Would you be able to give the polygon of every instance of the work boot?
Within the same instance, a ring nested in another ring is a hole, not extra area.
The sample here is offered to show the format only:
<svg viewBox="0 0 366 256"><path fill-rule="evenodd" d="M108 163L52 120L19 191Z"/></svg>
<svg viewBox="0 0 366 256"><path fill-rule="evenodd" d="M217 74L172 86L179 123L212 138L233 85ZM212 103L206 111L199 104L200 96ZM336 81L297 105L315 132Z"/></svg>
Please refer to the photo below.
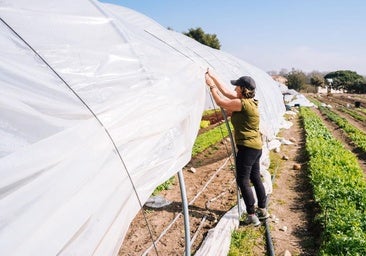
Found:
<svg viewBox="0 0 366 256"><path fill-rule="evenodd" d="M261 220L264 220L270 217L269 213L268 212L265 208L258 208L257 211L258 218Z"/></svg>
<svg viewBox="0 0 366 256"><path fill-rule="evenodd" d="M240 224L249 225L257 226L261 224L261 223L258 218L255 214L248 214L245 221L242 221L244 222Z"/></svg>

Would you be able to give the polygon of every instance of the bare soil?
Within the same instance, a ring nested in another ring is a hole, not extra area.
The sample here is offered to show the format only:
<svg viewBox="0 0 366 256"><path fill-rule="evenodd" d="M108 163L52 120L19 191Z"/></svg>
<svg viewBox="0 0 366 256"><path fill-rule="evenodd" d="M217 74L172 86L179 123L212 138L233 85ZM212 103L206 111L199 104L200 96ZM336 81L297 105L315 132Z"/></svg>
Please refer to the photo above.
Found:
<svg viewBox="0 0 366 256"><path fill-rule="evenodd" d="M191 252L196 251L199 247L209 229L213 228L222 216L236 204L236 185L233 171L230 167L233 165L232 158L230 158L231 151L229 142L225 140L222 143L202 153L196 157L184 168L183 173L187 194L187 199L189 203L189 215L191 238L195 236L195 240L192 244L191 248ZM142 211L144 212L155 241L170 224L171 226L164 236L156 243L156 249L152 247L147 255L183 255L185 246L184 239L184 222L182 212L182 202L177 174L175 177L175 184L168 190L164 191L159 194L171 202L171 204L159 209L155 209L144 206L143 210L137 215L131 225L128 233L121 248L119 255L143 255L152 244L152 239L143 216Z"/></svg>
<svg viewBox="0 0 366 256"><path fill-rule="evenodd" d="M315 226L313 221L316 210L316 206L312 197L312 191L307 172L307 160L304 149L305 143L305 136L301 121L297 115L290 121L294 123L290 129L282 130L279 135L284 138L292 141L294 145L282 145L280 155L284 158L289 160L281 160L275 167L273 182L273 192L270 196L269 210L272 216L271 220L271 234L274 245L275 255L284 255L286 251L293 255L315 255L319 246L318 240L319 228Z"/></svg>
<svg viewBox="0 0 366 256"><path fill-rule="evenodd" d="M292 255L316 255L319 245L319 238L320 228L313 222L317 207L312 198L312 191L307 172L307 159L304 149L305 137L301 122L298 116L294 116L291 121L294 125L289 129L282 130L279 135L285 139L293 141L293 145L282 145L280 153L270 152L276 155L276 162L272 163L274 167L273 180L273 192L269 197L269 203L268 208L271 215L269 220L275 255L284 255L287 250ZM198 155L187 164L183 171L189 205L190 237L194 239L191 248L192 255L200 246L208 231L213 228L223 215L237 203L236 185L232 167L231 146L226 138L222 142ZM175 176L175 182L169 189L158 194L171 202L168 206L156 209L144 206L132 222L118 255L165 255L183 255L185 246L184 239L184 227L180 189L177 176ZM353 146L348 143L346 137L330 122L325 117L318 113L323 119L327 126L334 132L334 136L348 146L351 150L355 150ZM254 255L266 255L265 241L262 248L255 248ZM365 164L365 158L359 162ZM151 243L156 240L155 246Z"/></svg>

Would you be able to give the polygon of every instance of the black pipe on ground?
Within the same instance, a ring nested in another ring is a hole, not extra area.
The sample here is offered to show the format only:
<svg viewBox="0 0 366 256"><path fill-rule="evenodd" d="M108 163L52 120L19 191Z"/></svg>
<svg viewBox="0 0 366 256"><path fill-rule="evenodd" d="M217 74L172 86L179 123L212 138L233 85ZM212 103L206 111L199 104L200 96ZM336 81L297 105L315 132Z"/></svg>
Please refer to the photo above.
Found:
<svg viewBox="0 0 366 256"><path fill-rule="evenodd" d="M267 254L270 256L275 256L275 253L272 238L270 232L270 228L268 223L268 219L267 218L264 222L265 226L265 234L266 238ZM277 164L277 168L275 170L271 180L272 180L272 185L274 182L278 166ZM266 202L266 209L268 209L269 197L268 195Z"/></svg>
<svg viewBox="0 0 366 256"><path fill-rule="evenodd" d="M267 218L264 222L265 224L265 232L267 249L267 254L270 256L275 256L274 246L273 245L272 238L270 233L270 229ZM267 197L267 201L268 203L268 199Z"/></svg>

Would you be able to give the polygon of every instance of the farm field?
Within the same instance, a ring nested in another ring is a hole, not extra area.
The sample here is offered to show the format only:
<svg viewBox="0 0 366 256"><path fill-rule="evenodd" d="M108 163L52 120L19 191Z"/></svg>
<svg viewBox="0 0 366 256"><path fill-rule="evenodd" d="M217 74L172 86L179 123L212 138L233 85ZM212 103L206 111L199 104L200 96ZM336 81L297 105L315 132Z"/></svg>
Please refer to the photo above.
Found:
<svg viewBox="0 0 366 256"><path fill-rule="evenodd" d="M269 210L272 215L270 222L272 238L276 255L283 255L286 250L293 255L316 255L320 245L320 227L313 221L318 210L314 200L309 178L308 159L305 150L305 134L302 121L298 114L288 117L293 124L291 128L282 130L279 136L294 142L294 145L283 145L280 152L272 152L273 161L272 166L274 177L273 193L269 196ZM183 171L186 186L189 205L191 237L195 237L191 249L192 254L198 249L208 231L215 226L222 216L236 204L236 187L232 167L231 147L228 139L223 139L221 143L216 144L203 152L196 155ZM118 255L142 255L148 251L148 255L157 255L152 243L152 239L146 224L146 218L155 241L164 232L164 234L156 244L158 255L184 255L184 227L178 178L174 176L174 182L169 189L159 193L172 204L157 209L144 206L145 218L141 212L135 217ZM366 131L365 122L361 118L357 118L342 110L343 107L359 112L361 116L366 116L364 109L366 105L366 98L353 95L334 95L321 97L309 94L308 98L332 106L331 110L335 112L359 129ZM312 109L336 139L357 156L358 162L365 174L366 171L366 154L359 149L340 128L318 109ZM252 255L265 255L266 250L264 236L253 249ZM361 102L361 108L354 108L354 101ZM215 124L204 130L211 129ZM170 225L169 231L164 230ZM294 167L300 165L300 169ZM297 107L294 111L298 111Z"/></svg>
<svg viewBox="0 0 366 256"><path fill-rule="evenodd" d="M339 95L323 96L307 95L310 100L314 99L329 106L331 106L330 110L343 119L351 126L363 133L366 133L366 97L357 95ZM341 128L325 114L317 109L315 109L316 113L321 117L325 124L332 133L335 138L342 142L342 144L356 155L359 161L360 166L366 174L366 152L356 145L355 143L345 131ZM355 108L354 106L354 102L361 102L361 108Z"/></svg>

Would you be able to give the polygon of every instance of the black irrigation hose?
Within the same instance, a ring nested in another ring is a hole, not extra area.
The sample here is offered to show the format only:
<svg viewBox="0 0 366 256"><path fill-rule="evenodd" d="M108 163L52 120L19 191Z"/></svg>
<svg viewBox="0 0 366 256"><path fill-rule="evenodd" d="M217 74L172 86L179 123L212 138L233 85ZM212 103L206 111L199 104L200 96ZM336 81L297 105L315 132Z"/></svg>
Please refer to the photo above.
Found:
<svg viewBox="0 0 366 256"><path fill-rule="evenodd" d="M270 233L270 229L267 218L264 222L265 226L266 246L267 244L267 254L270 256L274 256L275 254L272 238ZM268 203L268 199L267 197L267 201Z"/></svg>
<svg viewBox="0 0 366 256"><path fill-rule="evenodd" d="M267 244L267 254L270 256L275 256L275 253L272 239L270 231L270 227L269 226L267 218L264 222L265 226L266 246ZM278 167L278 164L277 163L277 167L273 175L271 180L273 185L275 178ZM268 209L269 197L268 195L266 202L266 209Z"/></svg>

